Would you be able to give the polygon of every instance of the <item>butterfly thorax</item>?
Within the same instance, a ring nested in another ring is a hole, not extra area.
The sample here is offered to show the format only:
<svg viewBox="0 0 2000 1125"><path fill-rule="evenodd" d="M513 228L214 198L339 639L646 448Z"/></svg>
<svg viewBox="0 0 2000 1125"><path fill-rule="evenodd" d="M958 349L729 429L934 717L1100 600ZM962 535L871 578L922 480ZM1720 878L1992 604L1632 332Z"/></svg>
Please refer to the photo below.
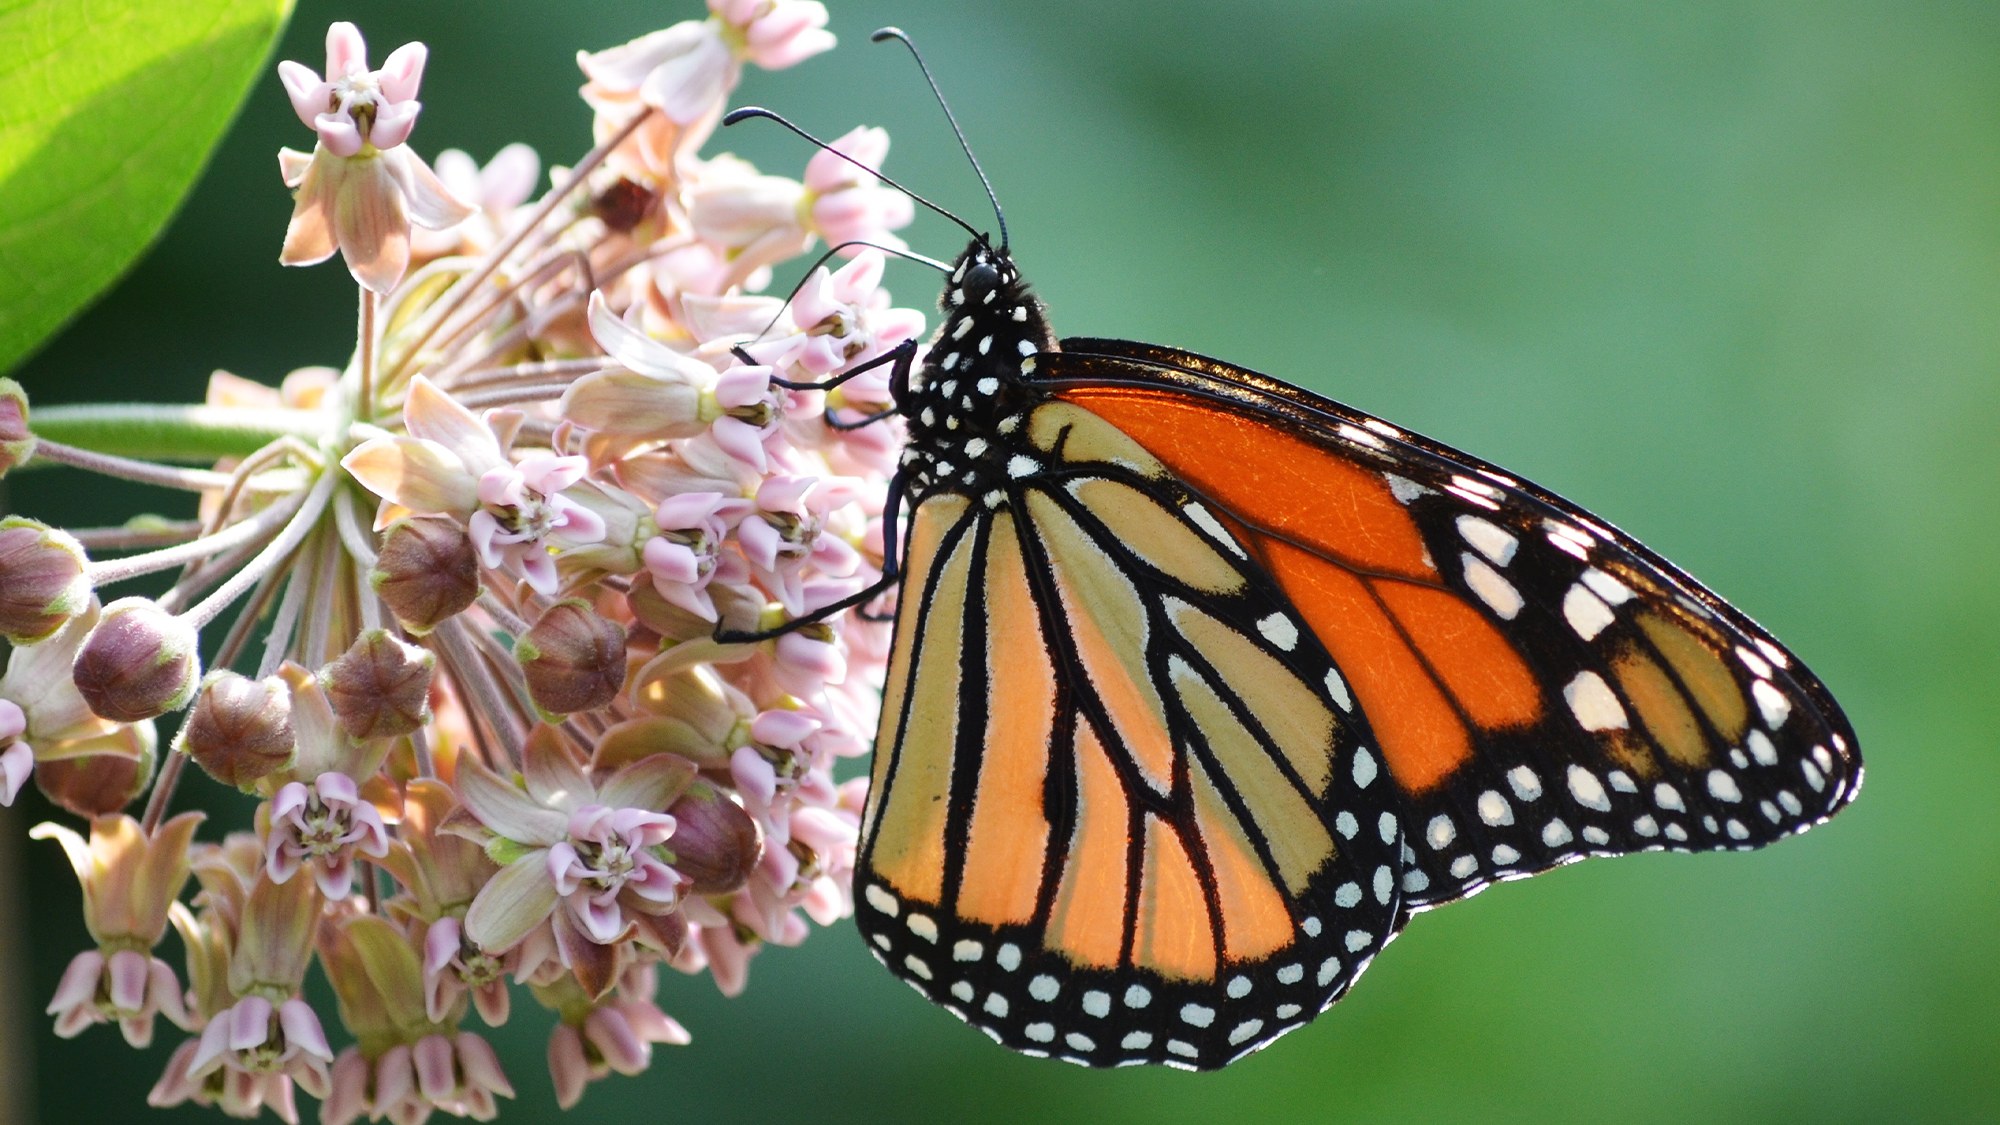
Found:
<svg viewBox="0 0 2000 1125"><path fill-rule="evenodd" d="M912 374L908 394L899 405L909 424L910 441L903 460L904 471L919 490L950 489L977 494L1007 481L1011 462L1026 445L1025 415L1046 396L1031 383L1036 354L1057 348L1038 303L1007 253L975 240L955 262L939 303L943 318L921 369Z"/></svg>

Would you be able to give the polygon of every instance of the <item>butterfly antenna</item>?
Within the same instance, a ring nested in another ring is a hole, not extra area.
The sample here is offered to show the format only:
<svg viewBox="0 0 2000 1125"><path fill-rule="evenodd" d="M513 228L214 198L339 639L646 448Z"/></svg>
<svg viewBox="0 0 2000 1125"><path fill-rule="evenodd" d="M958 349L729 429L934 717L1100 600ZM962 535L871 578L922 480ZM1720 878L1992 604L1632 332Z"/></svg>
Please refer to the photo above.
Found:
<svg viewBox="0 0 2000 1125"><path fill-rule="evenodd" d="M893 26L881 28L871 35L871 42L880 42L890 39L898 40L906 46L914 58L953 130L964 152L981 182L995 212L1001 238L1001 252L1005 252L1009 244L1007 228L1003 212L993 188L932 74L913 41L899 28Z"/></svg>
<svg viewBox="0 0 2000 1125"><path fill-rule="evenodd" d="M783 315L786 307L794 301L816 271L833 257L845 250L858 247L873 249L919 263L943 273L949 273L952 268L949 264L913 251L898 249L862 240L851 240L829 248L808 268L792 288L778 311L760 332L749 343L761 342Z"/></svg>
<svg viewBox="0 0 2000 1125"><path fill-rule="evenodd" d="M772 120L814 145L859 168L906 195L915 202L946 218L966 231L976 240L985 237L956 215L904 186L889 177L834 148L831 144L816 137L775 112L761 107L736 108L721 119L724 126L730 126L754 117Z"/></svg>

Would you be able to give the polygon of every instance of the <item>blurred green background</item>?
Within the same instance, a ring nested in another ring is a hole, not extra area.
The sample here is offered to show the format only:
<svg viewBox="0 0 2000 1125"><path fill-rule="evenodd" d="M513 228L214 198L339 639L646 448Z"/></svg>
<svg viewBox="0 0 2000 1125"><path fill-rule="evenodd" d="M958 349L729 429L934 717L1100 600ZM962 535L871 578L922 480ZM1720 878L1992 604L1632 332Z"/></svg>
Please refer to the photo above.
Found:
<svg viewBox="0 0 2000 1125"><path fill-rule="evenodd" d="M865 35L895 22L924 45L1008 208L1018 258L1049 302L1058 331L1178 343L1297 381L1513 468L1628 528L1762 620L1809 662L1847 707L1870 766L1864 798L1830 826L1757 855L1649 856L1572 867L1421 918L1332 1014L1222 1074L1084 1070L1006 1053L888 978L845 924L756 959L747 995L725 1002L705 980L667 979L660 1002L695 1032L692 1047L659 1050L647 1075L594 1085L574 1120L622 1122L1793 1121L1989 1121L2000 1117L2000 762L1996 749L2000 550L2000 5L1922 0L1650 3L997 0L960 4L833 0L841 49L781 75L750 71L735 100L784 109L823 134L880 123L897 139L888 170L984 224L980 194L909 61ZM275 260L289 206L274 150L311 141L268 72L184 211L138 269L17 374L40 400L196 397L214 366L273 382L294 365L343 362L352 341L352 286L338 265L282 271ZM565 164L588 146L572 50L603 47L697 13L695 3L301 1L280 54L318 67L328 20L359 21L379 57L408 38L432 45L417 148L465 147L481 158L516 139ZM180 1034L133 1053L105 1026L59 1042L33 1017L34 1093L43 1122L210 1119L193 1108L147 1118L141 1102ZM25 855L29 998L37 1010L84 939L74 883L53 846L19 839L45 805L12 812L8 846ZM53 472L10 480L14 508L85 524L164 502ZM503 1120L554 1120L542 1056L549 1019L523 997L494 1039L521 1094ZM751 123L711 143L795 176L808 153L774 128ZM960 246L946 223L926 217L908 233L919 248L947 257ZM931 276L909 267L891 276L904 303L931 305Z"/></svg>

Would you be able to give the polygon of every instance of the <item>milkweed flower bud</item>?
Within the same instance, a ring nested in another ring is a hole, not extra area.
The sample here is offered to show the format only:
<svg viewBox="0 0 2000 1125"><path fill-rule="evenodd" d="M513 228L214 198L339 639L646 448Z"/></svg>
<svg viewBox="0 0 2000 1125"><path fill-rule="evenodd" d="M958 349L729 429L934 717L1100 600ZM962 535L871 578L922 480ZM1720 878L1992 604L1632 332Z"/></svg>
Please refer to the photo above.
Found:
<svg viewBox="0 0 2000 1125"><path fill-rule="evenodd" d="M531 695L538 706L555 715L591 710L608 705L623 687L626 671L626 632L621 625L597 615L586 601L570 600L553 605L516 644L514 652L523 669Z"/></svg>
<svg viewBox="0 0 2000 1125"><path fill-rule="evenodd" d="M364 632L344 654L321 671L320 678L327 697L343 729L354 739L393 737L411 733L429 720L428 696L436 657L426 650L402 642L381 628Z"/></svg>
<svg viewBox="0 0 2000 1125"><path fill-rule="evenodd" d="M135 597L118 600L103 608L97 624L84 641L73 666L74 685L96 715L117 722L134 723L179 709L189 701L198 685L200 670L196 631L189 623L163 610L150 599Z"/></svg>
<svg viewBox="0 0 2000 1125"><path fill-rule="evenodd" d="M81 817L96 817L118 813L150 785L156 766L157 732L149 719L138 723L113 725L101 735L59 743L50 751L64 756L38 760L34 773L37 787L52 802Z"/></svg>
<svg viewBox="0 0 2000 1125"><path fill-rule="evenodd" d="M730 893L742 887L755 869L763 847L758 827L746 811L714 787L697 782L667 810L677 825L668 845L673 855L673 869L692 881L691 892L704 895Z"/></svg>
<svg viewBox="0 0 2000 1125"><path fill-rule="evenodd" d="M201 684L193 708L178 737L179 748L219 782L243 789L285 765L293 756L296 739L290 720L291 694L283 681L275 676L256 681L227 670L210 673Z"/></svg>
<svg viewBox="0 0 2000 1125"><path fill-rule="evenodd" d="M69 534L21 516L0 520L0 635L15 645L33 644L52 636L71 617L88 606L92 587L86 572L88 561L83 548Z"/></svg>
<svg viewBox="0 0 2000 1125"><path fill-rule="evenodd" d="M477 553L467 532L448 518L405 518L391 525L384 534L376 568L369 575L371 585L407 630L420 635L472 605L480 589Z"/></svg>
<svg viewBox="0 0 2000 1125"><path fill-rule="evenodd" d="M22 387L12 379L0 377L0 478L11 469L33 457L36 441L28 426L28 398Z"/></svg>

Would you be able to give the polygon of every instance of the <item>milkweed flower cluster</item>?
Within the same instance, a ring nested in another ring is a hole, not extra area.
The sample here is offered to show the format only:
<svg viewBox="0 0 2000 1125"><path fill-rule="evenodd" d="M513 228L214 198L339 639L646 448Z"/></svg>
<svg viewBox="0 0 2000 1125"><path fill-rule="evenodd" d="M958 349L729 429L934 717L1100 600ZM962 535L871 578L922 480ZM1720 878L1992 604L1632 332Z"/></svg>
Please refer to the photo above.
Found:
<svg viewBox="0 0 2000 1125"><path fill-rule="evenodd" d="M299 1120L298 1092L319 1099L320 1121L419 1123L438 1112L488 1121L515 1089L483 1032L518 1015L519 988L554 1015L547 1065L560 1104L574 1105L594 1079L644 1070L656 1045L689 1041L659 1005L662 978L706 973L733 996L763 945L791 945L852 911L850 881L865 780L836 783L834 765L870 746L889 637L859 597L880 577L887 481L901 446L899 422L834 427L888 404L886 367L830 391L799 389L912 347L926 320L882 289L884 256L912 211L873 171L888 154L881 129L856 128L790 179L703 150L746 66L784 68L834 46L814 0L710 0L709 15L581 58L595 145L537 196L539 156L513 144L484 165L453 149L427 164L414 150L425 47L409 43L372 70L360 31L333 24L323 71L283 62L283 85L315 145L280 157L297 202L280 260L302 266L340 254L360 289L359 339L344 368L303 367L271 385L218 372L180 447L216 418L266 438L196 470L92 451L88 427L40 434L21 388L0 379L0 471L44 460L199 493L198 517L64 531L21 517L0 520L0 633L13 645L0 686L0 802L12 803L29 781L84 824L41 824L75 866L94 947L77 953L47 1009L60 1036L112 1022L137 1047L167 1023L185 1035L149 1100ZM199 839L200 811L168 815L189 762L255 803L254 831ZM764 295L778 266L824 243L840 256L809 267L795 296ZM115 596L119 583L172 570L179 575L160 597ZM331 983L338 1010L318 1011L301 992L315 962ZM178 712L178 732L162 755L155 723ZM160 946L171 927L185 954L178 966Z"/></svg>

